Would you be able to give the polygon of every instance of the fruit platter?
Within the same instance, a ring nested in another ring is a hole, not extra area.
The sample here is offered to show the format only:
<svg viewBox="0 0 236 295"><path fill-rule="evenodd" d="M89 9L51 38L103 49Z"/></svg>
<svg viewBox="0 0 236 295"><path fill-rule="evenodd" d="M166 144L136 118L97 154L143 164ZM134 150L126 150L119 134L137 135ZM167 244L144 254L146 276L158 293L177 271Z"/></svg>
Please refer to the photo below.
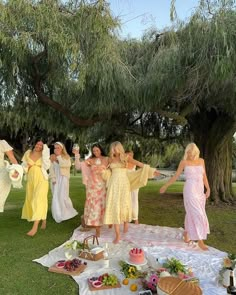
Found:
<svg viewBox="0 0 236 295"><path fill-rule="evenodd" d="M121 286L119 281L116 275L112 274L105 273L99 276L95 276L88 278L88 284L90 291L105 290L105 289L120 288Z"/></svg>
<svg viewBox="0 0 236 295"><path fill-rule="evenodd" d="M83 272L87 266L87 262L85 262L77 258L75 258L71 260L60 260L58 261L48 269L51 272L60 273L73 276L76 276Z"/></svg>

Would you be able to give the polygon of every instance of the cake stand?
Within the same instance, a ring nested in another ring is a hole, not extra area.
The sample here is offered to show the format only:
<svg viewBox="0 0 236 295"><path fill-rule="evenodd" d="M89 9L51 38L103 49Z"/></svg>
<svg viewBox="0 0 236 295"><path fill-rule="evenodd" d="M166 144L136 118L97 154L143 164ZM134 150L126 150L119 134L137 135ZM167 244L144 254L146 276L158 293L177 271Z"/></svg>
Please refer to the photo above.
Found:
<svg viewBox="0 0 236 295"><path fill-rule="evenodd" d="M147 264L147 260L145 259L144 258L144 262L139 264L135 264L135 263L129 261L129 259L126 259L125 261L126 263L131 265L136 266L137 270L141 270L141 267Z"/></svg>

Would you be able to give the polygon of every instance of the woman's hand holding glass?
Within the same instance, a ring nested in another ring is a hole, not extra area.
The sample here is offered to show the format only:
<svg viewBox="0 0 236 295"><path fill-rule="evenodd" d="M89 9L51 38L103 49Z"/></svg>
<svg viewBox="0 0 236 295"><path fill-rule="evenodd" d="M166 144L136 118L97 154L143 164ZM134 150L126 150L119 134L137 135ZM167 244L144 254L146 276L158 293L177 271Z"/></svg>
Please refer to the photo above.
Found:
<svg viewBox="0 0 236 295"><path fill-rule="evenodd" d="M72 153L75 155L79 155L79 148L80 150L79 144L74 144L72 148Z"/></svg>

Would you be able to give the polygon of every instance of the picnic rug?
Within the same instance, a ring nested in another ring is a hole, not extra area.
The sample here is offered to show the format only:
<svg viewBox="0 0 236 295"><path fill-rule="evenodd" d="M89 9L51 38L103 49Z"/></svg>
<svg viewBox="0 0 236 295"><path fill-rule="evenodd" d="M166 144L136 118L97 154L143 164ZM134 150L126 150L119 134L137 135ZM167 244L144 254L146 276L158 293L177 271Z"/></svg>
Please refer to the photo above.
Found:
<svg viewBox="0 0 236 295"><path fill-rule="evenodd" d="M89 291L87 279L92 276L96 276L106 272L116 274L119 279L123 281L124 275L120 272L119 261L128 259L128 253L131 248L135 247L144 248L147 264L141 268L144 270L149 266L155 266L157 257L160 260L173 257L179 260L188 267L191 267L195 276L200 279L200 285L204 295L227 295L226 289L219 283L219 272L223 264L223 259L228 254L209 246L209 251L203 251L196 245L189 245L185 243L182 238L183 234L183 228L178 228L164 227L142 224L137 225L133 224L129 224L129 229L126 234L122 234L120 243L114 245L112 242L114 238L114 229L104 225L101 230L101 236L98 243L108 250L109 266L103 260L95 261L87 261L88 265L84 272L77 276L72 277L79 286L79 295L93 295L97 294L108 295L121 295L138 294L138 292L131 292L126 286L122 285L121 288L98 291ZM42 257L32 261L39 263L45 267L49 267L59 260L64 259L66 250L64 246L67 241L61 245ZM74 231L69 241L76 240L82 241L90 235L94 234L94 229L85 232L81 231L81 227L77 227Z"/></svg>

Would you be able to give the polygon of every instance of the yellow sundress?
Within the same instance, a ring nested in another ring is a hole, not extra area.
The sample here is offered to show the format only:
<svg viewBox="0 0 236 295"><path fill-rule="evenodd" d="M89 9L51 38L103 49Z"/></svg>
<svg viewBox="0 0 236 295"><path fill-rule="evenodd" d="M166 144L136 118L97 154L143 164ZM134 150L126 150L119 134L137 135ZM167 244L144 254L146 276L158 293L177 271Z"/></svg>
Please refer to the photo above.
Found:
<svg viewBox="0 0 236 295"><path fill-rule="evenodd" d="M127 173L127 168L125 168L123 164L119 163L111 163L110 168L112 171L109 181L107 189L106 200L106 206L104 220L104 224L120 224L127 221L127 222L131 221L132 217L131 191L129 179Z"/></svg>
<svg viewBox="0 0 236 295"><path fill-rule="evenodd" d="M28 170L27 176L26 191L26 196L24 204L22 211L22 219L27 219L28 221L45 220L47 216L48 206L48 189L49 185L47 180L44 177L41 169L42 163L42 158L40 158L35 162L30 158L30 154L31 150L28 150L23 156L22 160L32 166Z"/></svg>
<svg viewBox="0 0 236 295"><path fill-rule="evenodd" d="M128 172L128 169L121 163L110 163L110 170L105 171L103 176L107 183L106 206L104 218L104 224L120 224L124 222L130 222L132 219L132 210L131 191L146 185L148 178L152 178L155 170L148 165L144 165L143 168L136 171Z"/></svg>

